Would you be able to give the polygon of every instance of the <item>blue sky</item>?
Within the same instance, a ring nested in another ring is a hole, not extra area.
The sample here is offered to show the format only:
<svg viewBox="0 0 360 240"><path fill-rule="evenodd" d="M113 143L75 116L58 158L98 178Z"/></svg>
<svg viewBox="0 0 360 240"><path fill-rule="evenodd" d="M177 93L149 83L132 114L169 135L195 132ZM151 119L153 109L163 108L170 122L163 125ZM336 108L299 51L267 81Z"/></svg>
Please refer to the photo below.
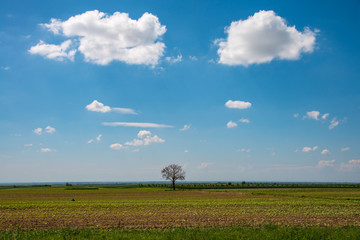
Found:
<svg viewBox="0 0 360 240"><path fill-rule="evenodd" d="M184 167L189 181L215 180L234 181L329 181L360 182L360 169L359 127L360 117L360 53L358 45L360 40L358 12L360 7L359 1L336 2L282 1L167 1L44 1L3 1L0 13L0 182L93 181L140 181L161 180L160 169L173 162Z"/></svg>

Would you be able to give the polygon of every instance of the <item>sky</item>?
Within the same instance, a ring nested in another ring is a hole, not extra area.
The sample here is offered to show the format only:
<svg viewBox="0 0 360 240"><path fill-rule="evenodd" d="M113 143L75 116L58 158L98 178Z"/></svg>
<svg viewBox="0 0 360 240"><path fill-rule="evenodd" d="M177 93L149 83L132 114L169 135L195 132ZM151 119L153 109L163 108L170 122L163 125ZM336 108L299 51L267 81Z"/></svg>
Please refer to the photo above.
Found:
<svg viewBox="0 0 360 240"><path fill-rule="evenodd" d="M146 1L133 0L111 1L30 1L2 0L0 17L0 182L153 181L161 180L161 169L167 165L175 163L183 167L187 181L270 181L323 182L360 182L360 67L359 1L230 1Z"/></svg>

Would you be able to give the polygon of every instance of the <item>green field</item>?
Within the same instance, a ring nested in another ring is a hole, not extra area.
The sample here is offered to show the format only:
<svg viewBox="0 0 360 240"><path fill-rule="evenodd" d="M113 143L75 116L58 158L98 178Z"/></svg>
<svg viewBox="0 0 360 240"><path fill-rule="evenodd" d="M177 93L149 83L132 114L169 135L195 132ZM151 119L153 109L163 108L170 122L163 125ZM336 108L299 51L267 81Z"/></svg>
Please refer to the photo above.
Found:
<svg viewBox="0 0 360 240"><path fill-rule="evenodd" d="M151 188L91 187L86 186L70 188L60 187L24 188L9 188L0 190L0 239L31 239L30 234L39 238L46 236L54 236L54 239L62 239L63 234L71 236L76 235L78 239L87 239L86 234L101 236L105 234L109 238L142 239L156 238L163 239L174 238L188 234L196 239L208 239L208 234L215 237L219 234L226 234L235 238L243 234L271 236L272 232L291 236L305 234L316 234L310 236L331 239L342 236L346 233L350 234L348 239L357 239L360 235L360 188L284 188L278 189L184 190L172 191L162 188Z"/></svg>

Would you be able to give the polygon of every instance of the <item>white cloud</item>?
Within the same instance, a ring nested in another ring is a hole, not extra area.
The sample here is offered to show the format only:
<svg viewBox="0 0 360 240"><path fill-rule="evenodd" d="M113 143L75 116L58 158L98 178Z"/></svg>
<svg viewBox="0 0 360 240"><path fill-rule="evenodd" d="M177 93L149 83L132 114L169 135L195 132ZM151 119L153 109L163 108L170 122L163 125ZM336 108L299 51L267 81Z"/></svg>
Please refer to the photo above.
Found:
<svg viewBox="0 0 360 240"><path fill-rule="evenodd" d="M199 59L195 56L189 56L189 59L193 61L197 61Z"/></svg>
<svg viewBox="0 0 360 240"><path fill-rule="evenodd" d="M241 101L235 100L237 101L228 100L225 104L225 105L227 108L244 109L250 108L253 105L249 102Z"/></svg>
<svg viewBox="0 0 360 240"><path fill-rule="evenodd" d="M186 148L186 150L184 150L184 153L188 153L189 152Z"/></svg>
<svg viewBox="0 0 360 240"><path fill-rule="evenodd" d="M102 134L99 134L96 138L97 142L100 142L102 137Z"/></svg>
<svg viewBox="0 0 360 240"><path fill-rule="evenodd" d="M60 34L66 37L76 38L79 42L78 51L84 55L85 61L101 65L106 65L113 61L117 61L124 62L128 64L142 64L154 66L158 64L159 58L163 55L165 48L165 44L159 40L166 31L166 27L160 24L158 17L146 12L137 20L130 19L127 13L116 12L111 16L97 10L94 10L70 17L67 21L63 21L53 18L49 24L41 24L55 34Z"/></svg>
<svg viewBox="0 0 360 240"><path fill-rule="evenodd" d="M89 139L87 143L89 144L94 142L94 139L90 139L90 141Z"/></svg>
<svg viewBox="0 0 360 240"><path fill-rule="evenodd" d="M56 129L50 126L48 126L45 128L45 132L51 134L55 132L56 130Z"/></svg>
<svg viewBox="0 0 360 240"><path fill-rule="evenodd" d="M309 152L314 151L318 149L318 146L313 146L315 147L310 148L312 147L303 147L302 152Z"/></svg>
<svg viewBox="0 0 360 240"><path fill-rule="evenodd" d="M340 151L346 151L350 150L350 147L345 147L340 149L342 150Z"/></svg>
<svg viewBox="0 0 360 240"><path fill-rule="evenodd" d="M242 123L248 123L246 124L250 123L250 120L243 118L242 118L238 121Z"/></svg>
<svg viewBox="0 0 360 240"><path fill-rule="evenodd" d="M295 118L298 118L299 117L299 113L297 113L293 114L294 119Z"/></svg>
<svg viewBox="0 0 360 240"><path fill-rule="evenodd" d="M305 113L307 114L307 118L310 118L316 120L320 120L318 118L320 114L320 112L318 111L312 111Z"/></svg>
<svg viewBox="0 0 360 240"><path fill-rule="evenodd" d="M323 149L321 153L323 155L331 154L329 153L331 152L327 149Z"/></svg>
<svg viewBox="0 0 360 240"><path fill-rule="evenodd" d="M240 65L247 66L251 64L269 62L276 58L281 59L294 60L299 59L302 52L313 52L315 41L315 33L306 27L303 33L296 30L295 26L287 26L285 19L278 16L272 11L259 11L245 20L233 21L230 26L225 28L225 32L228 34L227 39L218 39L214 42L219 46L218 53L220 58L219 63L227 65Z"/></svg>
<svg viewBox="0 0 360 240"><path fill-rule="evenodd" d="M101 113L114 112L125 114L137 114L133 109L127 108L112 108L108 106L107 106L100 102L96 100L94 100L94 101L85 107L88 111L101 112Z"/></svg>
<svg viewBox="0 0 360 240"><path fill-rule="evenodd" d="M240 152L244 152L248 153L252 150L250 149L243 148L236 151Z"/></svg>
<svg viewBox="0 0 360 240"><path fill-rule="evenodd" d="M107 126L111 126L115 127L116 126L133 127L150 128L171 128L174 126L162 124L151 123L133 122L103 122L102 125Z"/></svg>
<svg viewBox="0 0 360 240"><path fill-rule="evenodd" d="M326 118L331 114L328 113L324 113L326 114L323 114L321 118L324 120L328 119Z"/></svg>
<svg viewBox="0 0 360 240"><path fill-rule="evenodd" d="M3 66L0 68L6 71L10 70L10 67L8 66Z"/></svg>
<svg viewBox="0 0 360 240"><path fill-rule="evenodd" d="M322 160L318 162L318 166L319 168L328 167L333 167L335 162L335 160L330 160L328 161Z"/></svg>
<svg viewBox="0 0 360 240"><path fill-rule="evenodd" d="M213 164L214 163L208 162L203 162L199 165L201 166L198 166L198 168L202 169L207 167Z"/></svg>
<svg viewBox="0 0 360 240"><path fill-rule="evenodd" d="M342 163L340 167L340 170L343 171L352 171L356 169L360 169L360 160L351 160L346 163Z"/></svg>
<svg viewBox="0 0 360 240"><path fill-rule="evenodd" d="M331 130L335 127L339 125L340 122L337 120L335 119L337 118L333 118L330 123L329 128L329 130Z"/></svg>
<svg viewBox="0 0 360 240"><path fill-rule="evenodd" d="M112 144L109 146L109 147L114 150L120 150L125 148L122 144L116 143Z"/></svg>
<svg viewBox="0 0 360 240"><path fill-rule="evenodd" d="M55 149L45 148L41 148L41 150L39 151L44 152L42 153L57 151Z"/></svg>
<svg viewBox="0 0 360 240"><path fill-rule="evenodd" d="M162 139L156 135L152 136L152 134L150 131L144 130L140 130L137 135L138 137L138 139L133 139L132 141L124 143L126 144L124 145L131 146L138 146L149 145L155 143L162 143L166 141L163 139Z"/></svg>
<svg viewBox="0 0 360 240"><path fill-rule="evenodd" d="M42 133L42 128L37 128L33 130L34 133L38 135L41 135Z"/></svg>
<svg viewBox="0 0 360 240"><path fill-rule="evenodd" d="M29 147L33 146L33 144L24 144L25 147Z"/></svg>
<svg viewBox="0 0 360 240"><path fill-rule="evenodd" d="M227 128L233 128L238 126L237 123L233 122L234 121L229 121L227 124Z"/></svg>
<svg viewBox="0 0 360 240"><path fill-rule="evenodd" d="M183 128L178 130L183 131L185 131L189 129L190 129L191 125L192 124L187 125L185 124Z"/></svg>
<svg viewBox="0 0 360 240"><path fill-rule="evenodd" d="M182 56L181 54L176 57L166 57L165 60L172 64L175 63L181 62L182 60Z"/></svg>
<svg viewBox="0 0 360 240"><path fill-rule="evenodd" d="M42 41L40 41L37 45L33 46L29 49L29 53L33 54L37 54L49 59L57 60L58 61L62 61L66 59L72 60L73 62L76 51L77 50L71 49L71 45L73 44L71 40L67 40L65 41L59 45L51 44L47 44Z"/></svg>

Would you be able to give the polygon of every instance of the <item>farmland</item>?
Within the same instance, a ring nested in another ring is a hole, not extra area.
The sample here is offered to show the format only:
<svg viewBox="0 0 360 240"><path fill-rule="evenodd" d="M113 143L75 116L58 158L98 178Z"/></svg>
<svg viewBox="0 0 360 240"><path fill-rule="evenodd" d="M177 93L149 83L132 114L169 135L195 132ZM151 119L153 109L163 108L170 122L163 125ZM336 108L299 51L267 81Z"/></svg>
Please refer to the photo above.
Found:
<svg viewBox="0 0 360 240"><path fill-rule="evenodd" d="M167 229L237 227L259 227L268 225L281 227L339 228L352 226L359 234L360 220L360 188L323 188L245 189L184 190L172 191L162 188L108 188L97 187L87 188L44 187L40 188L12 188L0 190L0 232L36 230L48 231L62 229L120 229L124 230L149 229Z"/></svg>

